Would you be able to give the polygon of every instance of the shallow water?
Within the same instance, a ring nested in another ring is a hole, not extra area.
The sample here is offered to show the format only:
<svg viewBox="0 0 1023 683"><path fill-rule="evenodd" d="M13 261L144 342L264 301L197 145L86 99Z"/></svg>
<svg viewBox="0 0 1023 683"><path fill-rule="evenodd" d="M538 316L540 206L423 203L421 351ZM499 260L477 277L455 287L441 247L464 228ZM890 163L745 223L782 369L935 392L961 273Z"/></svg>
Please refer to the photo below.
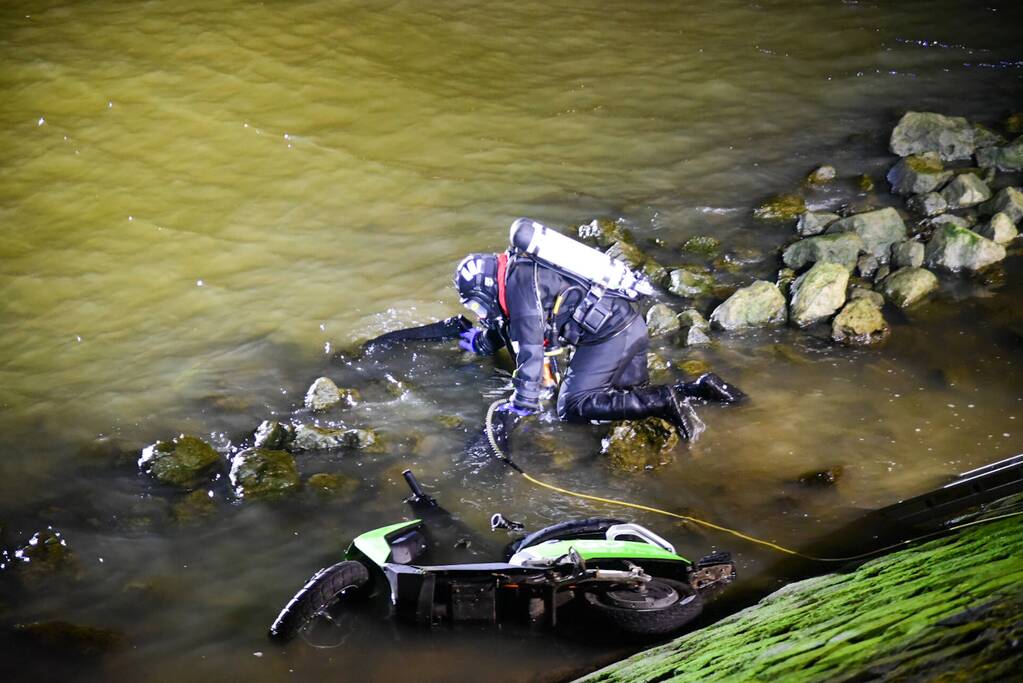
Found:
<svg viewBox="0 0 1023 683"><path fill-rule="evenodd" d="M49 671L138 680L347 675L359 679L522 680L557 678L600 663L608 644L510 629L417 630L397 627L371 610L339 649L271 648L263 630L293 591L358 531L402 518L400 470L410 465L443 502L477 528L494 509L536 525L612 510L539 492L495 464L464 456L461 447L481 420L494 366L434 347L344 365L334 354L380 332L457 313L449 271L465 252L501 249L511 219L526 214L559 226L621 216L643 241L663 240L665 254L692 234L713 234L729 249L755 249L767 255L741 277L768 276L791 227L755 223L750 210L766 196L794 188L817 163L835 163L841 182L810 197L812 206L892 202L883 190L869 197L852 189L859 173L884 176L887 132L904 109L937 110L993 124L1023 102L1019 3L849 2L541 3L275 3L5 3L1 10L0 209L6 236L0 251L0 546L12 549L49 524L62 531L78 564L54 584L27 584L11 571L0 572L0 624L59 619L125 630L132 645L85 666L68 656L42 658L3 636L4 664L26 676ZM708 429L699 442L653 472L615 474L597 454L599 431L547 422L524 431L515 455L529 471L574 488L700 514L789 545L805 546L860 514L945 481L950 474L1020 452L1023 265L1017 254L1005 261L1003 288L947 279L936 301L907 315L892 314L893 336L882 349L846 350L827 344L823 332L774 331L725 338L708 350L661 349L674 360L703 359L754 397L746 408L702 410ZM318 374L365 387L366 401L343 419L381 428L391 445L385 454L302 456L302 472L340 471L363 480L354 500L326 504L309 495L278 505L233 503L222 480L211 486L219 514L198 527L181 527L169 514L178 497L137 476L130 453L155 439L189 431L238 445L264 417L289 414ZM771 555L728 539L641 517L692 556L723 546L736 552L743 576L770 579ZM838 467L843 473L835 488L809 491L793 482L803 472ZM92 445L102 434L130 454L121 459ZM408 385L398 399L386 391L387 371ZM440 415L461 415L465 429L443 427ZM565 448L557 458L545 446L553 435Z"/></svg>

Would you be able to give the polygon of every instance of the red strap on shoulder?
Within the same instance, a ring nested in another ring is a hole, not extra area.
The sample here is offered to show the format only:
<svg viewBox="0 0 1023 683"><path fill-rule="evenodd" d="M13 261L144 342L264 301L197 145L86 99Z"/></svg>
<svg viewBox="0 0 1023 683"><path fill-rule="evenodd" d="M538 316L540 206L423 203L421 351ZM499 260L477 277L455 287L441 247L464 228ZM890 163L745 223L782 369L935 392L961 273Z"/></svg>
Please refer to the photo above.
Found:
<svg viewBox="0 0 1023 683"><path fill-rule="evenodd" d="M499 305L505 316L509 315L506 298L506 287L507 269L509 258L508 252L504 252L498 256L497 269L497 277L498 299Z"/></svg>

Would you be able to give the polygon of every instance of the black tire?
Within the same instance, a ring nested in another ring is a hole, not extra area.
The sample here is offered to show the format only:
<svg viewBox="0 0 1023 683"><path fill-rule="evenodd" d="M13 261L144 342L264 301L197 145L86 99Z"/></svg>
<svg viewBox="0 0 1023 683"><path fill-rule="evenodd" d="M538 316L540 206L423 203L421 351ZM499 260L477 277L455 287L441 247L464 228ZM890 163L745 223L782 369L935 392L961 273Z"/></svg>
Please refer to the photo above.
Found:
<svg viewBox="0 0 1023 683"><path fill-rule="evenodd" d="M649 636L662 635L673 632L697 617L702 611L703 603L698 593L686 583L660 577L653 577L647 585L645 594L630 587L616 586L585 592L585 598L588 609L609 625L627 633ZM648 607L648 602L654 602L657 607Z"/></svg>
<svg viewBox="0 0 1023 683"><path fill-rule="evenodd" d="M329 608L347 591L359 589L369 581L369 573L365 565L357 561L343 561L319 571L309 579L299 592L284 607L269 629L270 638L280 643L285 643L291 640L310 622L317 616Z"/></svg>

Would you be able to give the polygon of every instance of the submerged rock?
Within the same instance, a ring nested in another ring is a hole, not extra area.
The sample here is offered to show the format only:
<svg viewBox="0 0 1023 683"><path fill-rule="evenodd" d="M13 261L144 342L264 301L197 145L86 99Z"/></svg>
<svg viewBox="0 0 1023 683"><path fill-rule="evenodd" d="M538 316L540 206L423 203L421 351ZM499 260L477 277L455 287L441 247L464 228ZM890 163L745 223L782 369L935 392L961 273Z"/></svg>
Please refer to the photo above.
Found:
<svg viewBox="0 0 1023 683"><path fill-rule="evenodd" d="M66 540L61 532L50 527L45 530L34 533L24 547L16 550L12 553L14 564L18 569L21 576L30 581L46 578L58 572L77 568L74 555Z"/></svg>
<svg viewBox="0 0 1023 683"><path fill-rule="evenodd" d="M977 231L978 234L1002 245L1009 243L1018 236L1018 231L1014 223L1006 213L999 212L992 216L989 222L980 227Z"/></svg>
<svg viewBox="0 0 1023 683"><path fill-rule="evenodd" d="M679 437L671 424L659 418L649 418L638 421L628 421L616 423L609 435L602 441L602 453L607 456L615 469L634 472L666 464L671 461L671 451L679 444Z"/></svg>
<svg viewBox="0 0 1023 683"><path fill-rule="evenodd" d="M220 455L208 444L195 436L181 435L170 441L159 441L143 450L137 464L140 468L161 482L186 489L194 488L207 479L206 475L220 464Z"/></svg>
<svg viewBox="0 0 1023 683"><path fill-rule="evenodd" d="M300 481L296 462L292 455L284 451L251 448L240 452L233 459L229 477L236 495L241 498L252 499L277 498L296 489Z"/></svg>
<svg viewBox="0 0 1023 683"><path fill-rule="evenodd" d="M868 174L862 174L857 181L858 188L863 192L872 192L875 188L875 183L872 177Z"/></svg>
<svg viewBox="0 0 1023 683"><path fill-rule="evenodd" d="M927 217L936 216L945 212L948 208L948 204L942 195L937 192L929 192L924 194L914 196L909 199L907 203L908 208L915 213Z"/></svg>
<svg viewBox="0 0 1023 683"><path fill-rule="evenodd" d="M811 237L798 241L787 247L783 253L783 261L787 267L797 270L802 269L805 265L818 262L839 263L851 271L855 267L859 253L865 248L864 242L856 232L840 232L838 233Z"/></svg>
<svg viewBox="0 0 1023 683"><path fill-rule="evenodd" d="M897 268L908 267L918 267L922 266L924 260L925 248L923 244L915 240L907 240L893 245L892 252L892 265Z"/></svg>
<svg viewBox="0 0 1023 683"><path fill-rule="evenodd" d="M1014 187L1005 187L995 194L993 198L981 205L980 210L986 214L1004 213L1015 223L1019 223L1023 217L1023 191Z"/></svg>
<svg viewBox="0 0 1023 683"><path fill-rule="evenodd" d="M838 214L822 212L811 212L807 211L800 215L796 227L797 233L802 236L811 236L821 234L832 223L841 218Z"/></svg>
<svg viewBox="0 0 1023 683"><path fill-rule="evenodd" d="M834 341L850 345L870 345L884 340L890 334L890 328L884 318L879 306L874 299L861 297L847 303L833 321L832 326L832 337Z"/></svg>
<svg viewBox="0 0 1023 683"><path fill-rule="evenodd" d="M888 258L892 244L906 239L908 235L906 226L896 210L890 207L851 216L840 220L831 225L828 229L829 235L841 232L855 232L863 240L864 250L874 255L882 262L886 262Z"/></svg>
<svg viewBox="0 0 1023 683"><path fill-rule="evenodd" d="M810 487L829 487L835 485L842 476L844 468L841 465L825 470L813 472L806 472L800 475L797 480L800 484Z"/></svg>
<svg viewBox="0 0 1023 683"><path fill-rule="evenodd" d="M628 244L633 244L635 240L631 232L621 222L604 219L595 219L590 223L578 227L578 235L582 240L592 239L602 248L608 248L616 242L622 242Z"/></svg>
<svg viewBox="0 0 1023 683"><path fill-rule="evenodd" d="M307 424L300 424L295 427L293 440L290 445L291 450L297 451L318 450L329 450L341 448L354 448L363 449L372 447L378 444L378 438L375 431L370 429L336 429Z"/></svg>
<svg viewBox="0 0 1023 683"><path fill-rule="evenodd" d="M921 268L904 267L885 278L881 284L885 297L898 307L905 308L910 306L919 301L938 288L938 278L928 270Z"/></svg>
<svg viewBox="0 0 1023 683"><path fill-rule="evenodd" d="M173 504L171 513L177 523L187 525L200 523L215 515L217 510L217 503L207 490L198 489L189 493Z"/></svg>
<svg viewBox="0 0 1023 683"><path fill-rule="evenodd" d="M651 337L663 336L678 331L680 327L680 323L677 318L674 310L664 304L656 304L649 309L646 318L646 323Z"/></svg>
<svg viewBox="0 0 1023 683"><path fill-rule="evenodd" d="M978 177L970 172L956 176L940 193L951 209L964 208L980 204L991 198L991 192L987 185Z"/></svg>
<svg viewBox="0 0 1023 683"><path fill-rule="evenodd" d="M129 641L124 633L113 629L101 628L76 624L64 621L49 621L13 625L12 634L15 638L52 651L55 656L66 657L96 657L124 647Z"/></svg>
<svg viewBox="0 0 1023 683"><path fill-rule="evenodd" d="M948 117L937 113L919 112L907 112L900 120L892 132L890 140L890 149L893 153L904 157L909 155L936 152L943 161L949 161L970 158L975 148L975 130L967 119L960 117Z"/></svg>
<svg viewBox="0 0 1023 683"><path fill-rule="evenodd" d="M1004 259L1006 255L1005 248L995 242L967 229L946 224L936 229L925 250L925 261L929 266L943 268L951 271L968 270L978 270Z"/></svg>
<svg viewBox="0 0 1023 683"><path fill-rule="evenodd" d="M710 236L703 235L689 237L681 246L682 253L687 254L706 256L715 256L720 250L721 246L720 241Z"/></svg>
<svg viewBox="0 0 1023 683"><path fill-rule="evenodd" d="M844 304L849 277L849 272L843 265L823 262L819 262L793 283L793 294L789 309L789 319L801 328L832 316Z"/></svg>
<svg viewBox="0 0 1023 683"><path fill-rule="evenodd" d="M806 179L806 184L815 185L825 184L834 180L837 174L835 167L831 165L822 165L810 173Z"/></svg>
<svg viewBox="0 0 1023 683"><path fill-rule="evenodd" d="M804 199L797 194L787 194L774 197L766 201L754 210L754 218L778 221L795 219L807 211Z"/></svg>
<svg viewBox="0 0 1023 683"><path fill-rule="evenodd" d="M308 488L323 497L342 497L350 495L359 489L360 483L358 479L340 474L318 473L310 476L306 482Z"/></svg>
<svg viewBox="0 0 1023 683"><path fill-rule="evenodd" d="M953 175L952 171L945 170L939 155L933 151L919 155L909 155L898 162L888 171L887 178L895 194L912 195L928 193L944 185Z"/></svg>
<svg viewBox="0 0 1023 683"><path fill-rule="evenodd" d="M669 291L681 297L692 298L708 295L716 283L714 278L706 269L695 266L687 266L670 271L670 278Z"/></svg>
<svg viewBox="0 0 1023 683"><path fill-rule="evenodd" d="M786 321L786 305L785 298L775 284L765 281L757 281L750 285L739 289L713 311L709 320L713 326L726 330L736 330L748 328L782 324Z"/></svg>

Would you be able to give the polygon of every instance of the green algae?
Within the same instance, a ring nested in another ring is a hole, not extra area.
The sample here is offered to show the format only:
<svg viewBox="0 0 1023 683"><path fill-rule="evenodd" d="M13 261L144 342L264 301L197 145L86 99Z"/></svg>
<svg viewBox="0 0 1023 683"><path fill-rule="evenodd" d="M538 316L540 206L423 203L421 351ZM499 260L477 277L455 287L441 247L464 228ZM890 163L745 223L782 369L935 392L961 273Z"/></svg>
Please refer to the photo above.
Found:
<svg viewBox="0 0 1023 683"><path fill-rule="evenodd" d="M772 198L766 201L754 210L754 217L759 219L773 221L794 220L807 211L807 207L803 198L795 194L784 194Z"/></svg>

